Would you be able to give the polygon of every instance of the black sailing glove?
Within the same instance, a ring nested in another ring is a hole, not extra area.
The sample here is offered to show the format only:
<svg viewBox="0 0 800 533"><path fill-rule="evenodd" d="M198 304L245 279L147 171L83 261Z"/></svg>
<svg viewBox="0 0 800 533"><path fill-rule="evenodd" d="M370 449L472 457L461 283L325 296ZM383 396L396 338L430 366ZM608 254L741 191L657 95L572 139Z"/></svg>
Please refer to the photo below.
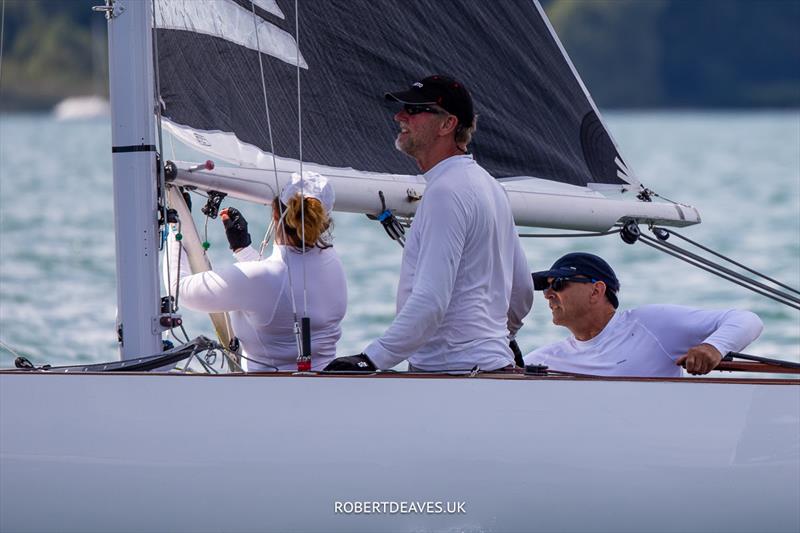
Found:
<svg viewBox="0 0 800 533"><path fill-rule="evenodd" d="M225 229L226 236L231 250L235 251L250 245L252 241L248 229L248 225L246 219L236 208L230 207L225 209L220 213Z"/></svg>
<svg viewBox="0 0 800 533"><path fill-rule="evenodd" d="M514 360L517 367L525 368L525 365L522 353L515 339L512 339L509 344L509 345L514 356Z"/></svg>
<svg viewBox="0 0 800 533"><path fill-rule="evenodd" d="M357 355L337 358L332 361L324 368L324 371L338 371L361 372L375 372L377 369L368 356L362 353Z"/></svg>

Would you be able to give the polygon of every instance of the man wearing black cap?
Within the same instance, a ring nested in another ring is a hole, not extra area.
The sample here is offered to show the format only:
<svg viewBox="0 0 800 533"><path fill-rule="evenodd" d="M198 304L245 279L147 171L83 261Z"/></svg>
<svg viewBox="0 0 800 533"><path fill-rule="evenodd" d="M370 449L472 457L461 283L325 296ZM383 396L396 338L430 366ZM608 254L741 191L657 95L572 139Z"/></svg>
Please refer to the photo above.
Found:
<svg viewBox="0 0 800 533"><path fill-rule="evenodd" d="M488 371L514 366L514 359L509 344L531 307L533 298L532 284L505 190L467 154L476 119L470 94L463 84L447 76L437 75L413 83L409 89L385 94L385 99L403 106L394 118L400 129L395 142L397 148L416 160L428 184L405 243L397 296L397 315L386 333L367 347L363 354L337 359L326 370L368 371L391 368L407 358L411 369L424 371L470 370L476 367Z"/></svg>
<svg viewBox="0 0 800 533"><path fill-rule="evenodd" d="M570 253L558 259L549 270L533 273L534 289L543 291L551 310L554 324L564 326L572 332L572 336L562 341L539 348L525 356L525 363L546 365L553 370L605 376L646 376L677 377L681 375L681 365L691 374L705 374L711 371L729 351L740 351L759 336L763 328L762 322L754 313L740 310L706 310L674 305L649 305L617 313L619 282L612 268L601 257L586 253Z"/></svg>

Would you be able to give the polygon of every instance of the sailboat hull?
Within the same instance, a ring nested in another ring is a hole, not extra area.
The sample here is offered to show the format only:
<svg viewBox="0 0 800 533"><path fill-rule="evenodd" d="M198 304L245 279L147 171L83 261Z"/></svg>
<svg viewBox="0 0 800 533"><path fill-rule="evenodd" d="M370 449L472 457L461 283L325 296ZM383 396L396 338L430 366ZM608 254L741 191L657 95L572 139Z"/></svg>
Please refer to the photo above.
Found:
<svg viewBox="0 0 800 533"><path fill-rule="evenodd" d="M135 374L37 374L0 372L0 531L348 531L461 529L503 531L798 531L800 524L800 387L797 381L772 384L718 380L673 380L479 379L443 377L308 377L277 375L223 376Z"/></svg>

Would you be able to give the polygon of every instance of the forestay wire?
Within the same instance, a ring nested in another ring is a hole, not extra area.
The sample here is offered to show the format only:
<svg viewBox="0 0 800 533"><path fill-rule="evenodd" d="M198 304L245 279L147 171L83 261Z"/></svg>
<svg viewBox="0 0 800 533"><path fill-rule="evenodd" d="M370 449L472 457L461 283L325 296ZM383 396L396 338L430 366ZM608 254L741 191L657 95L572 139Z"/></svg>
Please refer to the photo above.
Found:
<svg viewBox="0 0 800 533"><path fill-rule="evenodd" d="M270 115L263 62L260 46L257 17L255 10L255 3L251 1L251 7L253 19L254 34L255 38L260 71L260 78L269 138L270 152L272 155L273 168L275 183L275 194L279 199L280 193L280 188L271 123L271 115ZM284 210L280 200L277 202L280 216L279 219L283 224L284 218ZM259 255L263 255L264 246L270 235L266 235L262 243ZM294 299L292 294L292 304L296 322L296 309L294 303ZM289 275L290 289L291 287L291 275Z"/></svg>
<svg viewBox="0 0 800 533"><path fill-rule="evenodd" d="M301 197L301 259L303 274L303 297L302 338L300 339L297 362L299 371L311 371L311 343L310 318L308 314L306 266L306 246L304 213L305 199L304 195L303 152L302 117L300 49L299 18L299 9L298 0L295 0L295 24L296 58L297 100L298 139L299 162Z"/></svg>
<svg viewBox="0 0 800 533"><path fill-rule="evenodd" d="M165 250L164 259L166 263L166 280L168 300L170 307L169 312L174 313L178 311L179 292L179 278L176 282L175 292L173 296L172 272L170 261L170 255L166 247L167 233L169 225L166 192L166 188L164 168L165 162L163 156L163 137L160 92L160 85L157 38L156 32L157 24L157 2L153 0L152 5L152 21L151 26L152 54L154 77L154 96L156 104L156 114L158 141L158 154L161 160L157 166L159 197L163 227L159 246L160 250ZM178 254L178 279L180 276L180 265L181 255L183 250L181 245ZM179 339L173 327L171 327L170 332L174 338ZM185 330L181 324L181 329L187 342L189 340Z"/></svg>
<svg viewBox="0 0 800 533"><path fill-rule="evenodd" d="M295 0L295 29L296 51L297 104L298 126L298 138L299 160L301 191L304 191L303 158L302 112L301 95L300 45L298 0ZM301 202L301 231L302 251L303 257L302 261L303 269L303 291L304 317L308 317L307 300L306 267L305 255L306 251L304 213L304 198Z"/></svg>
<svg viewBox="0 0 800 533"><path fill-rule="evenodd" d="M603 232L581 232L571 233L549 234L519 234L519 237L524 238L561 238L584 237L593 237L611 235L620 233L622 229L615 229Z"/></svg>
<svg viewBox="0 0 800 533"><path fill-rule="evenodd" d="M800 310L800 299L793 294L800 295L800 290L796 289L690 239L674 231L659 227L649 226L656 238L641 234L636 221L629 221L621 227L602 232L582 232L554 234L519 234L520 237L535 238L595 237L619 234L626 243L631 244L640 241L647 245L733 283L792 308ZM769 286L752 278L728 268L712 260L665 241L672 235L683 240L712 255L730 263L744 270L785 290Z"/></svg>
<svg viewBox="0 0 800 533"><path fill-rule="evenodd" d="M273 168L275 183L275 194L278 199L277 203L279 211L279 224L283 231L284 237L286 234L286 225L284 208L280 199L280 186L278 174L273 134L271 126L271 118L267 93L265 76L258 29L258 19L255 9L255 3L251 2L251 9L253 25L260 71L260 78L269 139L270 149L272 156ZM292 271L287 260L287 275L289 284L290 300L292 308L295 335L298 357L302 355L302 345L301 330L299 325L297 307L294 290ZM305 277L305 245L304 222L304 202L301 200L301 210L303 265L304 314L307 314L306 284ZM302 130L299 124L300 150L300 164L301 190L303 190L302 157ZM298 70L298 92L297 96L298 104L298 123L300 124L300 103L299 72ZM297 64L299 69L299 41L297 47ZM295 10L297 16L297 4ZM263 242L261 252L263 254Z"/></svg>
<svg viewBox="0 0 800 533"><path fill-rule="evenodd" d="M669 235L674 233L661 228L654 228L657 238L641 235L642 242L647 245L733 283L792 308L800 310L800 298L779 289L771 287L740 273L734 271L710 260L665 241ZM766 275L749 268L741 266L759 277L777 283ZM735 261L715 252L714 254L728 262L738 265ZM789 287L790 291L797 293L798 291ZM783 283L778 285L786 287Z"/></svg>

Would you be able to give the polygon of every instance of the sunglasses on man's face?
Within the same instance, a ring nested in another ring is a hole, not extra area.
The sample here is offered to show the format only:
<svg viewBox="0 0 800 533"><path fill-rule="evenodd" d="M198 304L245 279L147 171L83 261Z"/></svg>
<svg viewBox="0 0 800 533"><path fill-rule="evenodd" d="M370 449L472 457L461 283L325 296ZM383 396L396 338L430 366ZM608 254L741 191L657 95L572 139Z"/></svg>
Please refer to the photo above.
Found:
<svg viewBox="0 0 800 533"><path fill-rule="evenodd" d="M559 277L554 279L548 283L544 290L550 289L555 292L559 292L566 288L570 282L585 283L594 283L598 280L592 278L576 277Z"/></svg>
<svg viewBox="0 0 800 533"><path fill-rule="evenodd" d="M403 108L405 112L409 115L414 115L422 113L441 114L445 112L429 105L421 104L405 104Z"/></svg>

